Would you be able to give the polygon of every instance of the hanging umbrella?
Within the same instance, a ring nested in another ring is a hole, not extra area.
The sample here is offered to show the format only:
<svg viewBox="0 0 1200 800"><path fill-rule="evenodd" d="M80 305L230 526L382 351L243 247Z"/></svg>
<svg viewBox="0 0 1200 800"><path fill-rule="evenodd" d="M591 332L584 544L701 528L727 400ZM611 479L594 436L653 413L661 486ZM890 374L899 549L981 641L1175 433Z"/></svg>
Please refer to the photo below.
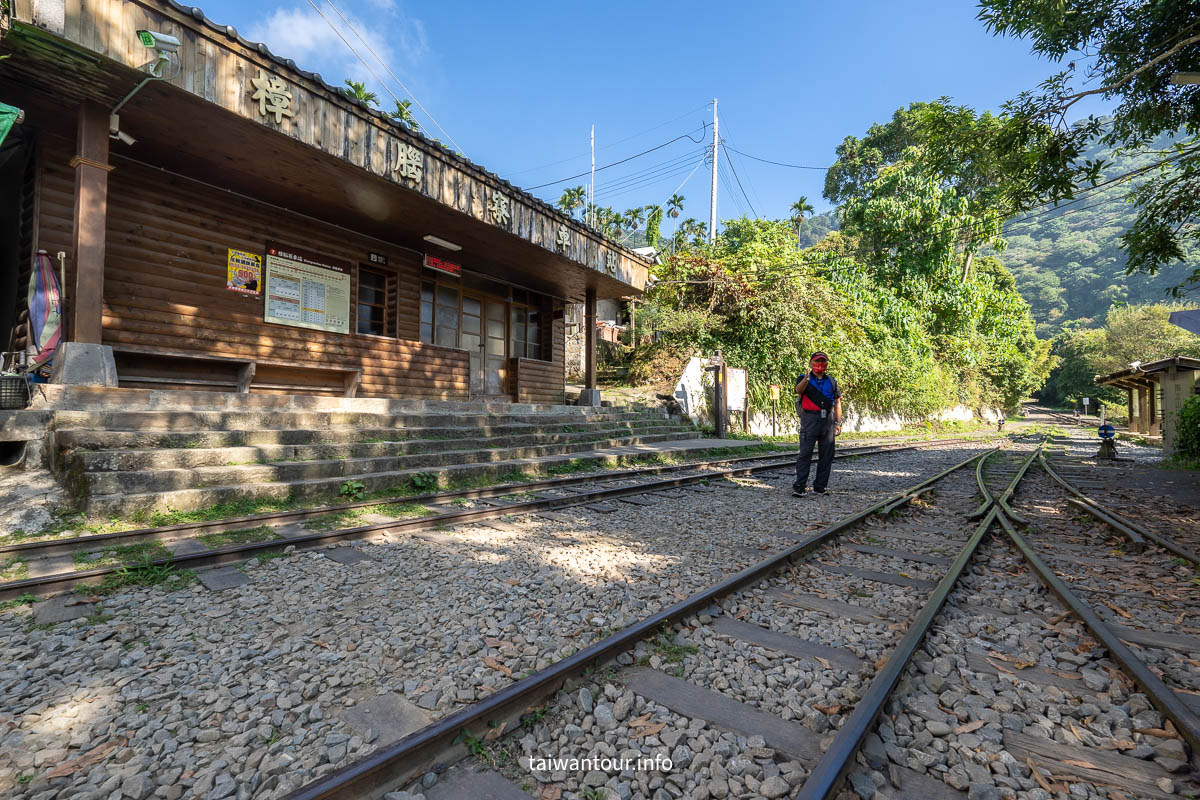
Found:
<svg viewBox="0 0 1200 800"><path fill-rule="evenodd" d="M62 305L59 281L49 255L39 251L35 256L34 266L30 279L28 295L29 323L30 327L27 351L31 357L30 371L37 369L50 361L61 339L62 331Z"/></svg>
<svg viewBox="0 0 1200 800"><path fill-rule="evenodd" d="M7 135L13 126L20 123L24 116L23 112L19 109L15 107L0 103L0 144L3 143Z"/></svg>

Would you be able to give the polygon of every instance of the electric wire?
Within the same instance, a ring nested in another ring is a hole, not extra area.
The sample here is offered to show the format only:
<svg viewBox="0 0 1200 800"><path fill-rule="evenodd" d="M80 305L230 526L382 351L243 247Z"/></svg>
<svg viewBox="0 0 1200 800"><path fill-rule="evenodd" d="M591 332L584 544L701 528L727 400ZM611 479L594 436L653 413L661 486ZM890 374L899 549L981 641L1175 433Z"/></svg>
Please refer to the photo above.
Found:
<svg viewBox="0 0 1200 800"><path fill-rule="evenodd" d="M683 139L689 139L698 144L702 143L704 139L693 139L690 133L685 133L661 144L620 160L596 168L595 173L630 161L661 149ZM589 170L578 174L530 187L526 187L524 191L531 191L563 183L590 175L593 170ZM705 123L700 130L701 134L708 127L709 123Z"/></svg>
<svg viewBox="0 0 1200 800"><path fill-rule="evenodd" d="M827 171L830 168L827 166L823 167L819 166L801 165L792 164L770 160L751 155L742 151L731 148L735 152L747 158L765 163L783 167L798 169Z"/></svg>
<svg viewBox="0 0 1200 800"><path fill-rule="evenodd" d="M366 40L342 13L332 0L326 0L354 35L365 45L368 50L419 108L456 149L461 154L465 155L465 151L444 129L413 93L374 50ZM347 45L358 59L368 68L397 104L401 103L398 98L370 67L322 13L313 0L308 0L322 17Z"/></svg>
<svg viewBox="0 0 1200 800"><path fill-rule="evenodd" d="M664 127L680 120L698 111L704 110L707 106L702 106L690 110L672 119L631 135L602 146L596 150L606 150ZM520 175L563 164L581 158L587 158L591 152L569 157L553 162L508 173L512 175Z"/></svg>
<svg viewBox="0 0 1200 800"><path fill-rule="evenodd" d="M662 205L665 208L667 200L677 194L687 183L695 173L705 162L705 158L701 157L692 169L680 184L667 196ZM618 243L624 243L633 232L629 230ZM648 241L647 245L657 248L657 243L649 243ZM679 223L676 222L676 229Z"/></svg>
<svg viewBox="0 0 1200 800"><path fill-rule="evenodd" d="M597 198L609 202L612 198L625 195L659 183L665 180L669 180L687 171L691 165L691 161L681 164L642 179L636 182L604 192L597 192Z"/></svg>
<svg viewBox="0 0 1200 800"><path fill-rule="evenodd" d="M767 204L763 203L761 198L758 194L751 178L751 173L749 168L744 162L742 171L747 175L745 183L749 190L749 195L762 207L766 208ZM728 122L726 120L725 132L726 136L722 140L725 145L731 137L732 132ZM727 158L732 148L727 148L726 152ZM730 157L731 162L734 160Z"/></svg>
<svg viewBox="0 0 1200 800"><path fill-rule="evenodd" d="M739 212L739 216L747 216L747 210L742 200L734 189L734 181L730 175L728 166L723 159L718 162L718 170L719 176L718 189L723 182L734 205Z"/></svg>
<svg viewBox="0 0 1200 800"><path fill-rule="evenodd" d="M690 165L697 155L693 150L684 154L655 164L640 170L616 177L609 181L597 184L596 189L597 194L608 191L612 189L637 180L665 168L670 168L685 163Z"/></svg>
<svg viewBox="0 0 1200 800"><path fill-rule="evenodd" d="M721 150L726 153L726 161L737 182L737 185L750 208L755 219L760 218L755 210L745 190L732 159L729 155L728 149L724 141L720 141Z"/></svg>

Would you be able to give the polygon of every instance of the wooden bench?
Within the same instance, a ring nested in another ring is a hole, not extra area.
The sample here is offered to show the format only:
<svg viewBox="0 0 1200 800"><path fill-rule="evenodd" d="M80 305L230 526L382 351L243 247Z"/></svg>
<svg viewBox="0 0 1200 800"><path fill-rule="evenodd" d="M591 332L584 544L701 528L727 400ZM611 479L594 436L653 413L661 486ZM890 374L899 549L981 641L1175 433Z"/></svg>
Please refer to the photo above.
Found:
<svg viewBox="0 0 1200 800"><path fill-rule="evenodd" d="M264 389L297 390L305 388L302 384L253 382L260 366L342 374L342 388L345 397L354 397L361 380L362 370L357 367L344 367L279 360L226 356L158 347L115 343L110 345L115 353L150 356L171 359L179 359L197 363L236 367L236 376L190 377L129 376L128 381L140 383L155 383L220 387L229 387L239 393L249 393L252 386Z"/></svg>

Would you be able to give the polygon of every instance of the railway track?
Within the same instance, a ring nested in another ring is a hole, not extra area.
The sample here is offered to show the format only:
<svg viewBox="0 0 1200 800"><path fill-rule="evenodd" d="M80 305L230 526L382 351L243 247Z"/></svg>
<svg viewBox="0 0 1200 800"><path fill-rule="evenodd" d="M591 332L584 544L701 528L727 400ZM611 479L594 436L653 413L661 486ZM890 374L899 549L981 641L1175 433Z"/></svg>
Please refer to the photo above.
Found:
<svg viewBox="0 0 1200 800"><path fill-rule="evenodd" d="M479 782L498 777L456 764L469 749L499 765L483 742L494 739L494 752L508 752L496 733L517 729L511 740L526 743L520 774L551 781L534 769L527 743L566 741L531 711L595 666L617 659L611 683L598 692L606 709L582 709L559 694L549 707L575 735L572 753L613 750L615 730L628 730L617 742L691 759L695 752L636 731L686 728L689 743L720 739L731 769L708 761L666 795L832 798L849 785L862 797L1000 797L1000 788L1018 797L1171 797L1200 789L1188 776L1189 759L1200 746L1200 684L1163 650L1195 645L1191 638L1114 623L1120 607L1071 572L1071 565L1088 564L1112 579L1130 556L1104 552L1095 540L1139 529L1128 520L1087 516L1089 529L1062 513L1067 496L1101 507L1049 470L1039 447L1023 455L988 450L816 532L780 531L786 549L591 646L290 793L289 800L376 797L431 772L443 775L426 794L429 799L481 795ZM601 784L566 780L567 792L653 793L636 775L621 771ZM1138 558L1160 572L1169 572L1179 546L1159 535ZM1021 725L1030 687L1048 685L1059 700ZM664 626L676 626L665 652L689 656L649 655L647 641L664 641ZM1038 502L1011 508L1023 480L1033 483ZM756 667L745 674L730 672L731 649ZM1170 614L1197 613L1195 597L1176 601ZM1050 654L1048 641L1075 649ZM764 691L755 670L773 678ZM660 788L671 775L652 773Z"/></svg>
<svg viewBox="0 0 1200 800"><path fill-rule="evenodd" d="M793 467L796 455L793 451L775 454L711 459L679 465L637 468L603 475L587 475L370 500L88 536L0 545L0 562L20 562L35 576L0 583L0 602L29 595L41 597L69 590L132 568L202 568L234 563L289 547L305 549L397 531L416 531L506 516L549 511L574 506L599 504L611 499ZM839 448L838 459L958 443L962 439L889 442ZM339 515L353 516L363 510L375 510L368 524L309 529L305 522L337 521ZM206 536L231 533L227 538L237 540L239 532L258 532L257 540L212 547L201 544ZM107 558L114 563L89 568L89 556L119 555L125 551L144 554L134 559ZM171 545L174 552L156 557L149 547ZM431 512L412 517L414 508Z"/></svg>

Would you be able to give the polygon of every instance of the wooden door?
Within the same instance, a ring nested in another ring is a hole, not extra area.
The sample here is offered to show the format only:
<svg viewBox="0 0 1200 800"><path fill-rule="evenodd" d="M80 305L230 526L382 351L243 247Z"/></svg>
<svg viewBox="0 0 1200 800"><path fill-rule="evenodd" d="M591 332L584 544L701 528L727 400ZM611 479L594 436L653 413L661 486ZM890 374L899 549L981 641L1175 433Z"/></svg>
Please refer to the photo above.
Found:
<svg viewBox="0 0 1200 800"><path fill-rule="evenodd" d="M473 398L486 394L483 368L484 360L483 317L483 301L479 298L464 294L462 300L460 346L469 352L470 393Z"/></svg>
<svg viewBox="0 0 1200 800"><path fill-rule="evenodd" d="M489 299L484 301L486 326L483 365L483 385L485 395L499 396L505 394L505 377L507 361L507 311L505 302Z"/></svg>

